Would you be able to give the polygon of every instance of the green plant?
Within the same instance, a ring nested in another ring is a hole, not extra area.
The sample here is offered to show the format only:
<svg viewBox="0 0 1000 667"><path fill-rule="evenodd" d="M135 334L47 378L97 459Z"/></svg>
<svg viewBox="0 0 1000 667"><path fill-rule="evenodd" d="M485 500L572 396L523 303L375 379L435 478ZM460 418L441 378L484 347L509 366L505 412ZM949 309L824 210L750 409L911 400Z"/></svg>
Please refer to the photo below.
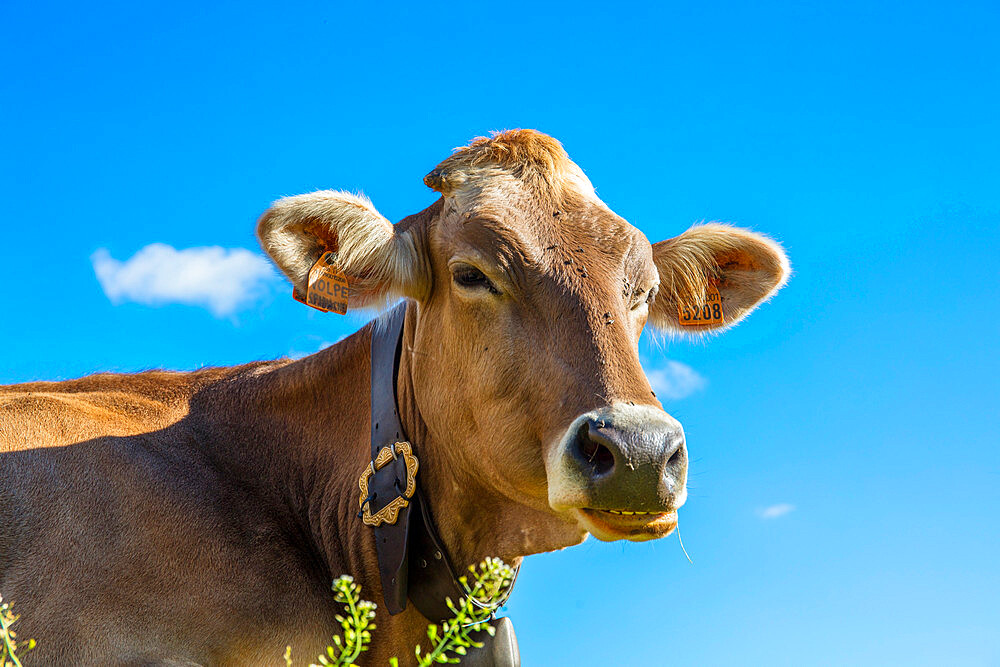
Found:
<svg viewBox="0 0 1000 667"><path fill-rule="evenodd" d="M371 641L371 633L376 627L372 620L375 616L376 604L360 598L361 587L354 583L353 576L343 575L334 581L335 600L344 605L344 615L337 615L336 619L340 622L343 630L343 636L333 635L334 646L327 646L327 656L319 656L319 665L326 666L352 665L368 647ZM290 656L286 651L286 660L290 665Z"/></svg>
<svg viewBox="0 0 1000 667"><path fill-rule="evenodd" d="M473 635L483 631L493 635L495 631L489 623L497 609L506 598L514 581L515 571L498 558L488 558L476 566L469 566L472 584L468 575L459 578L466 594L456 605L451 599L445 600L454 616L440 625L429 624L427 631L431 649L425 654L419 644L414 650L418 666L425 667L441 663L458 663L470 648L482 647L483 643L476 640ZM344 605L346 615L337 617L343 627L344 637L333 636L334 646L327 647L327 656L320 656L320 666L353 664L370 643L376 604L360 599L360 587L353 582L353 578L345 575L335 581L336 600ZM291 665L290 648L285 653L286 665ZM391 667L398 667L400 661L395 657L390 659Z"/></svg>
<svg viewBox="0 0 1000 667"><path fill-rule="evenodd" d="M0 595L0 667L23 667L17 654L18 650L22 655L35 647L35 639L20 642L16 641L16 634L12 627L14 623L18 620L18 616L13 614L11 603L4 603Z"/></svg>

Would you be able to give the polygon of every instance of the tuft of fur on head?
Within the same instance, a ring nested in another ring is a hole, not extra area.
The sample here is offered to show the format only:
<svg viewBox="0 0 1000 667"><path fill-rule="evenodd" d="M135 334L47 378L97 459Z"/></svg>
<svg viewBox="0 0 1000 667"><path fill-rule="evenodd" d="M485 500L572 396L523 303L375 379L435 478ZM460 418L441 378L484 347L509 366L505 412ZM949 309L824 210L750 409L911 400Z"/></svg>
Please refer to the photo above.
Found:
<svg viewBox="0 0 1000 667"><path fill-rule="evenodd" d="M791 270L786 254L778 243L763 235L720 223L709 223L695 226L674 238L654 244L654 260L660 276L660 286L652 319L654 326L680 333L703 333L727 328L737 323L761 303L771 298L788 280ZM724 324L699 327L680 327L677 320L677 304L699 305L706 303L708 286L714 281L723 297Z"/></svg>
<svg viewBox="0 0 1000 667"><path fill-rule="evenodd" d="M412 237L409 233L396 234L392 224L377 211L369 199L359 194L328 190L284 198L276 202L258 220L257 235L262 247L297 289L305 293L309 271L324 251L331 250L337 252L337 264L348 277L351 291L351 307L379 307L414 283L418 267L417 254Z"/></svg>
<svg viewBox="0 0 1000 667"><path fill-rule="evenodd" d="M515 129L492 133L490 137L476 137L467 146L456 148L454 153L443 161L423 179L425 184L447 196L471 182L496 174L497 168L506 171L515 177L536 185L545 185L554 190L559 198L576 194L593 195L593 187L580 168L571 160L560 142L552 137L532 129Z"/></svg>
<svg viewBox="0 0 1000 667"><path fill-rule="evenodd" d="M467 146L457 148L452 156L442 162L442 166L456 166L462 164L477 166L490 162L512 169L520 169L531 164L551 172L561 171L569 161L569 157L560 142L552 137L532 129L515 129L491 133L490 137L476 137Z"/></svg>

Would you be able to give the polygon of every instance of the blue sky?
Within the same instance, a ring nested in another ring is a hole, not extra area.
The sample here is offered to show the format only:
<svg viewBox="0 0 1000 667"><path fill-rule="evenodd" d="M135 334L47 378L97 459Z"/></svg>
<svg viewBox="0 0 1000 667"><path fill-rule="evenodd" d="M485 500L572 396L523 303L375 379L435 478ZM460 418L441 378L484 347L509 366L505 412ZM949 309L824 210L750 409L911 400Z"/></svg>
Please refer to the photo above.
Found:
<svg viewBox="0 0 1000 667"><path fill-rule="evenodd" d="M675 537L643 545L589 541L578 548L528 559L510 606L526 664L796 665L811 664L1000 665L1000 388L1000 270L1000 10L995 3L531 3L431 5L352 3L52 3L5 0L0 9L0 191L5 244L0 253L0 382L69 378L100 370L183 369L310 353L359 327L364 318L325 316L295 302L259 259L252 223L274 198L321 188L363 190L390 220L421 210L435 199L420 178L453 148L493 129L533 127L559 137L608 204L656 241L678 234L693 222L719 219L766 232L785 244L796 271L786 290L733 331L707 341L641 345L646 365L674 394L665 407L685 424L692 460L690 500L681 515L681 535L694 563L686 561ZM145 292L134 285L157 266L172 266L188 282ZM243 301L232 287L233 275L254 289Z"/></svg>

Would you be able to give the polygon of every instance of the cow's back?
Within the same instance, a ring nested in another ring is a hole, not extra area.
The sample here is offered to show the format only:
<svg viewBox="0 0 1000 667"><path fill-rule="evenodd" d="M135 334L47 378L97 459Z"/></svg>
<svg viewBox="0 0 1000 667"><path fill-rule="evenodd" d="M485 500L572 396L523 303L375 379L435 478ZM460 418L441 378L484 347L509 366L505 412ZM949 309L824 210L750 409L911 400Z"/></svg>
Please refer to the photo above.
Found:
<svg viewBox="0 0 1000 667"><path fill-rule="evenodd" d="M190 373L151 371L134 375L102 374L61 382L38 382L0 387L0 452L68 445L103 436L123 436L150 432L175 422L187 415L190 398L199 388L221 378L232 370L213 368Z"/></svg>

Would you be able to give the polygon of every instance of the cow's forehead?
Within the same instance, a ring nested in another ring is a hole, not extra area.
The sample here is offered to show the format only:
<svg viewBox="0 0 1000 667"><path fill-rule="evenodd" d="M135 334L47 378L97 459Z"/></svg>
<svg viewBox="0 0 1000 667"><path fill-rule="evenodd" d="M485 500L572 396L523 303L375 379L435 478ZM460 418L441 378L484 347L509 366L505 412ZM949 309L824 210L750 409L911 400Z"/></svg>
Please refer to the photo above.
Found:
<svg viewBox="0 0 1000 667"><path fill-rule="evenodd" d="M649 242L641 232L613 212L596 194L592 185L580 167L573 162L556 139L532 130L514 130L475 140L439 164L425 179L425 183L444 194L436 245L445 252L458 252L471 249L505 264L525 263L544 268L557 268L570 260L591 269L580 269L584 275L625 275L636 282L656 281Z"/></svg>
<svg viewBox="0 0 1000 667"><path fill-rule="evenodd" d="M590 189L566 195L565 184L562 197L558 198L542 184L527 182L508 172L480 174L451 191L442 206L436 245L447 257L467 255L478 256L498 263L501 268L518 272L522 266L544 271L596 279L625 277L632 284L656 283L656 275L649 242L640 231L612 211Z"/></svg>

